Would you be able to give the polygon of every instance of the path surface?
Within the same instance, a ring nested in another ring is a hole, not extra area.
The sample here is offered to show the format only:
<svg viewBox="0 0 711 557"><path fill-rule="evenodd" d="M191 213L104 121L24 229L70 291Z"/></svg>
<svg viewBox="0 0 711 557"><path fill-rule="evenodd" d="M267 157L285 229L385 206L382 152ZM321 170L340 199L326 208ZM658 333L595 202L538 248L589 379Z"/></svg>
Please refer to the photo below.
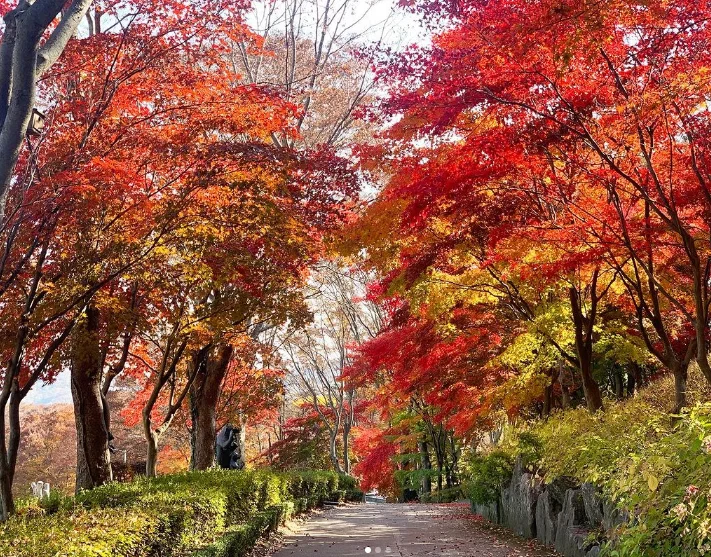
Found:
<svg viewBox="0 0 711 557"><path fill-rule="evenodd" d="M395 557L446 556L459 557L549 557L557 554L539 548L533 542L523 541L508 534L505 530L492 527L470 512L467 504L440 505L367 504L327 510L302 524L297 532L286 534L283 546L272 557L341 557L375 555Z"/></svg>

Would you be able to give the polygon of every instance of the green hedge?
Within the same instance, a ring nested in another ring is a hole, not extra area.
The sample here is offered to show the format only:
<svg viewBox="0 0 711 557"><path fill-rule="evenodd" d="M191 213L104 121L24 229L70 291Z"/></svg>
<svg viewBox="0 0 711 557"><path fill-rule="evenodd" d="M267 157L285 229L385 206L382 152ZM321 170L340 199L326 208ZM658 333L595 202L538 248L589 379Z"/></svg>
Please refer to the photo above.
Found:
<svg viewBox="0 0 711 557"><path fill-rule="evenodd" d="M154 479L142 479L129 483L113 483L71 498L55 499L40 506L36 503L20 506L18 515L0 526L0 554L4 557L90 557L139 557L191 555L233 557L243 555L259 537L273 529L293 512L301 512L320 503L336 490L351 490L355 484L352 478L329 472L276 473L269 471L233 471L214 470L164 476Z"/></svg>

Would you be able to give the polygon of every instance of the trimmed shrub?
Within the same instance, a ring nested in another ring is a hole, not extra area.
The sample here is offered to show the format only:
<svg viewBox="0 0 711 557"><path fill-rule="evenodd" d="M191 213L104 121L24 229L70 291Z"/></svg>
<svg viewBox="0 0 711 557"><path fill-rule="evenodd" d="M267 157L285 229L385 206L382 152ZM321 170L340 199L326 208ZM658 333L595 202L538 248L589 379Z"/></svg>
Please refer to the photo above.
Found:
<svg viewBox="0 0 711 557"><path fill-rule="evenodd" d="M353 484L331 472L275 473L267 470L247 471L212 470L207 472L193 472L139 480L125 484L114 483L71 497L52 500L50 504L29 503L21 506L19 514L0 526L0 555L7 557L51 556L56 557L144 557L159 555L163 557L194 554L231 557L243 555L259 537L273 530L294 512L302 512L322 502L326 495Z"/></svg>

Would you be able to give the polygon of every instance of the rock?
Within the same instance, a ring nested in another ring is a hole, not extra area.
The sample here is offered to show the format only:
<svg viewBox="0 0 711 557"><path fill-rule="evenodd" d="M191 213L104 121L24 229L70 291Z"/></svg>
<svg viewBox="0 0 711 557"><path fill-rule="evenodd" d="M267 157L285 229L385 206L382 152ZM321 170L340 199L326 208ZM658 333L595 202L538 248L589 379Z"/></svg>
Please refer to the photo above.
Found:
<svg viewBox="0 0 711 557"><path fill-rule="evenodd" d="M577 489L580 484L574 478L563 476L561 476L546 485L546 489L549 493L552 499L557 504L558 508L562 508L564 503L566 492L571 489Z"/></svg>
<svg viewBox="0 0 711 557"><path fill-rule="evenodd" d="M501 492L501 504L502 518L501 523L519 535L526 538L536 538L536 504L539 496L542 491L542 482L532 474L524 470L520 458L515 465L510 485Z"/></svg>
<svg viewBox="0 0 711 557"><path fill-rule="evenodd" d="M479 515L493 523L499 524L501 520L501 516L500 505L498 501L492 503L487 505L479 504L472 504L472 513Z"/></svg>
<svg viewBox="0 0 711 557"><path fill-rule="evenodd" d="M590 483L583 483L580 487L583 499L587 524L593 528L596 528L602 525L604 517L603 508L603 501L600 492L597 487Z"/></svg>
<svg viewBox="0 0 711 557"><path fill-rule="evenodd" d="M605 501L603 504L603 515L602 526L605 531L610 531L629 521L629 514L619 509L612 502Z"/></svg>
<svg viewBox="0 0 711 557"><path fill-rule="evenodd" d="M562 511L559 513L556 528L555 549L560 553L566 557L586 557L586 544L589 532L585 527L586 516L582 490L578 489L570 489L566 491Z"/></svg>
<svg viewBox="0 0 711 557"><path fill-rule="evenodd" d="M594 546L588 550L585 557L598 557L601 551L600 546L596 545Z"/></svg>
<svg viewBox="0 0 711 557"><path fill-rule="evenodd" d="M555 543L557 522L557 518L561 508L553 498L547 488L538 498L536 506L536 535L539 541L546 547L554 547Z"/></svg>

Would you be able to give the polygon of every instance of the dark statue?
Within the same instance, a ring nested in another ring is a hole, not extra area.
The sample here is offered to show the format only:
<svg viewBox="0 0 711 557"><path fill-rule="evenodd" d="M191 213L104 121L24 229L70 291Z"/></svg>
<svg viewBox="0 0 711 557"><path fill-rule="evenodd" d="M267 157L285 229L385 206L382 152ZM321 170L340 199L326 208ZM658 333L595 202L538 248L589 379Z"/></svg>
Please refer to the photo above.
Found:
<svg viewBox="0 0 711 557"><path fill-rule="evenodd" d="M244 465L241 458L240 435L241 431L230 424L226 424L218 433L216 441L216 459L218 466L224 469L241 469Z"/></svg>

